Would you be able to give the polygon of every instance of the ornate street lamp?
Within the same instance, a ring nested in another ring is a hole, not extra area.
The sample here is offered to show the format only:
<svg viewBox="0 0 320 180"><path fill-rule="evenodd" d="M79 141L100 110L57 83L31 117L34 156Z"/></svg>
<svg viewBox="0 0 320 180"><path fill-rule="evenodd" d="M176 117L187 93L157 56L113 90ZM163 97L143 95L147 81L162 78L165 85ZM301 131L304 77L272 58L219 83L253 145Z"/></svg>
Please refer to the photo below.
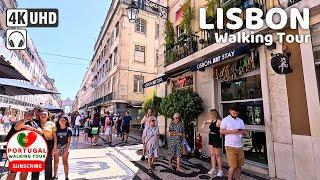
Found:
<svg viewBox="0 0 320 180"><path fill-rule="evenodd" d="M129 22L133 23L136 22L137 18L138 20L138 15L139 11L138 7L134 1L132 0L130 5L128 6L127 11L128 16L129 20Z"/></svg>

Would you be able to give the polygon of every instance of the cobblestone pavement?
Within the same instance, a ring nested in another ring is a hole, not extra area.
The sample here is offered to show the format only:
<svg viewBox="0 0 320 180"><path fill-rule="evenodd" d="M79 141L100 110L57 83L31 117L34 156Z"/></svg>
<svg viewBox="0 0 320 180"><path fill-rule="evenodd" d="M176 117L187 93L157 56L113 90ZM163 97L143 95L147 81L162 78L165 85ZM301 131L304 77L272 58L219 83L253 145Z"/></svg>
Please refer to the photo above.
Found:
<svg viewBox="0 0 320 180"><path fill-rule="evenodd" d="M160 156L155 164L155 169L153 174L149 174L147 168L147 161L140 161L142 145L140 144L139 135L134 134L129 138L128 143L121 142L121 138L113 137L113 145L106 145L102 135L99 141L100 146L93 147L85 142L82 134L80 137L72 137L72 147L69 158L69 179L87 180L90 179L96 180L101 179L132 179L136 180L163 179L169 180L180 179L228 179L225 177L219 178L205 174L210 170L210 163L193 158L184 158L182 162L182 167L185 171L185 173L179 173L169 168L166 149L161 149ZM59 170L59 179L64 179L63 166L60 159ZM259 179L248 176L242 175L242 179L248 180ZM40 180L44 179L43 173L41 173ZM5 176L0 179L5 179Z"/></svg>

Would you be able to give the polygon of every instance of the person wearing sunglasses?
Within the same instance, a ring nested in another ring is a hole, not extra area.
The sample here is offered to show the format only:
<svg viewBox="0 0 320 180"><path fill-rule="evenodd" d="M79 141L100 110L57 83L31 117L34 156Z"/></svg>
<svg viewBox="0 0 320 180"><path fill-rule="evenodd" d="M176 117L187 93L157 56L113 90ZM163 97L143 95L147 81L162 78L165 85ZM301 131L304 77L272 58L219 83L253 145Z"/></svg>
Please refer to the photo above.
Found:
<svg viewBox="0 0 320 180"><path fill-rule="evenodd" d="M41 128L43 131L44 136L46 140L48 147L48 156L45 163L45 179L52 179L53 175L53 170L52 166L53 155L57 153L57 134L56 136L57 129L55 123L50 121L49 118L49 113L47 110L43 110L40 115L40 122Z"/></svg>
<svg viewBox="0 0 320 180"><path fill-rule="evenodd" d="M172 163L172 158L176 158L177 160L177 164L176 171L184 173L182 172L184 172L181 168L180 166L182 150L183 146L184 130L184 126L181 120L181 117L179 113L175 113L169 127L169 148L171 157L170 157L169 161L169 165L172 169L173 168Z"/></svg>
<svg viewBox="0 0 320 180"><path fill-rule="evenodd" d="M155 161L158 156L159 142L159 128L156 122L156 118L152 116L150 117L149 117L147 121L148 125L145 128L142 137L142 141L144 145L146 154L147 158L148 156L149 173L152 173L153 168L154 170L154 166L153 166Z"/></svg>

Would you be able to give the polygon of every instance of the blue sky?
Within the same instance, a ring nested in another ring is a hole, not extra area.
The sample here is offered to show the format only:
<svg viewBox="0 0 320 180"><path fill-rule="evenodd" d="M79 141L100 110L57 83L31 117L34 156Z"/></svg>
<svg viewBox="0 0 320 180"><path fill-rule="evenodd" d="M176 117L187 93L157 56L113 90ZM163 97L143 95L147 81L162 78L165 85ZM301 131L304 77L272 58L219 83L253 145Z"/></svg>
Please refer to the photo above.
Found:
<svg viewBox="0 0 320 180"><path fill-rule="evenodd" d="M56 85L63 99L69 97L73 100L79 87L89 62L89 60L66 58L47 55L43 53L52 53L60 55L91 59L93 55L93 51L94 45L104 21L111 0L92 0L88 1L80 0L18 0L18 8L55 8L59 9L59 28L28 28L28 34L33 40L41 56L46 62L48 75L56 80Z"/></svg>

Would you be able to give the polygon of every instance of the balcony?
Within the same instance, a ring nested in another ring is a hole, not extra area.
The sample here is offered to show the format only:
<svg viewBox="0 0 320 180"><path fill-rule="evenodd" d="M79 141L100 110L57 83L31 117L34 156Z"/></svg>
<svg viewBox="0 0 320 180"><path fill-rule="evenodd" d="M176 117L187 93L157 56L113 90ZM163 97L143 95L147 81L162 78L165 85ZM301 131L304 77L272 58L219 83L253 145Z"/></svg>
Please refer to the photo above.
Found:
<svg viewBox="0 0 320 180"><path fill-rule="evenodd" d="M113 92L111 93L110 93L107 95L93 101L88 104L86 104L83 106L78 109L83 109L91 107L100 105L104 103L110 102L110 101L115 99L115 93Z"/></svg>
<svg viewBox="0 0 320 180"><path fill-rule="evenodd" d="M217 33L222 36L225 33L234 34L244 29L244 25L243 27L237 30L230 30L226 28L221 30L201 30L195 33L190 36L183 34L178 37L175 37L176 41L174 45L170 47L166 47L166 49L164 53L166 58L165 62L165 66L172 64L182 59L191 55L192 54L216 43L216 40L214 34ZM220 7L224 9L228 9L233 7L237 7L242 9L244 13L239 16L245 21L245 13L246 9L252 7L259 8L263 10L265 15L267 11L266 0L227 0L222 3ZM207 17L207 23L215 23L216 21L214 17ZM227 24L229 21L226 20L224 23Z"/></svg>

